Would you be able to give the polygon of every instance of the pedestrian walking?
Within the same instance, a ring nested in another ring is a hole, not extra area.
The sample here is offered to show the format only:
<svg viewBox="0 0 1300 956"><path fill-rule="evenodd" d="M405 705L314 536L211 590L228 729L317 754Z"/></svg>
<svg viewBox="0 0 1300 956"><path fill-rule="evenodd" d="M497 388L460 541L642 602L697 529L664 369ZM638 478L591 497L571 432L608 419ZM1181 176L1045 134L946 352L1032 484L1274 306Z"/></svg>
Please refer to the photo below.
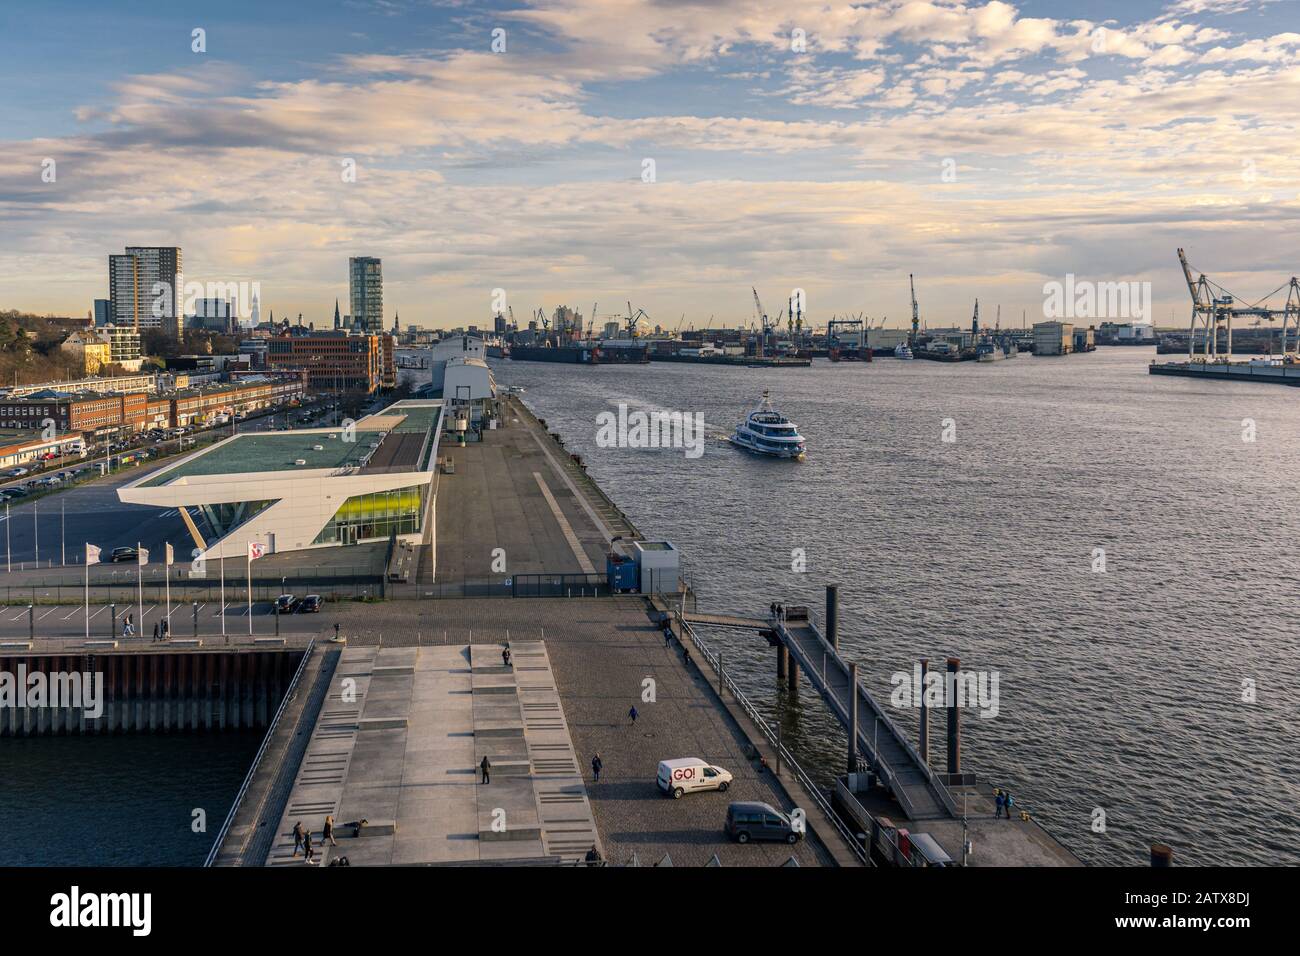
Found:
<svg viewBox="0 0 1300 956"><path fill-rule="evenodd" d="M303 843L304 832L301 821L295 823L293 830L294 844L293 857L296 857Z"/></svg>
<svg viewBox="0 0 1300 956"><path fill-rule="evenodd" d="M775 620L776 614L776 602L771 602L769 606L769 616Z"/></svg>
<svg viewBox="0 0 1300 956"><path fill-rule="evenodd" d="M673 635L670 624L664 627L664 633L665 647L671 646Z"/></svg>
<svg viewBox="0 0 1300 956"><path fill-rule="evenodd" d="M160 624L156 621L153 630L152 642L156 642L160 641L161 637L161 631Z"/></svg>
<svg viewBox="0 0 1300 956"><path fill-rule="evenodd" d="M502 653L503 664L507 667L511 665L511 653L509 647L504 647Z"/></svg>
<svg viewBox="0 0 1300 956"><path fill-rule="evenodd" d="M323 828L322 843L327 840L333 846L338 846L334 837L334 824L332 815L327 815L324 822Z"/></svg>
<svg viewBox="0 0 1300 956"><path fill-rule="evenodd" d="M683 648L684 656L684 665L689 667L691 664L691 657L690 652L688 648Z"/></svg>
<svg viewBox="0 0 1300 956"><path fill-rule="evenodd" d="M1004 796L1000 790L995 790L995 818L1000 818L1004 807Z"/></svg>
<svg viewBox="0 0 1300 956"><path fill-rule="evenodd" d="M634 705L630 709L628 713L632 723L635 724L638 716L638 713Z"/></svg>
<svg viewBox="0 0 1300 956"><path fill-rule="evenodd" d="M305 863L309 865L313 864L314 852L310 831L306 831L303 842L305 857Z"/></svg>
<svg viewBox="0 0 1300 956"><path fill-rule="evenodd" d="M603 762L598 753L593 756L591 763L595 782L599 782L600 774L603 767Z"/></svg>
<svg viewBox="0 0 1300 956"><path fill-rule="evenodd" d="M161 621L161 635L163 640L169 639L169 619L165 617Z"/></svg>
<svg viewBox="0 0 1300 956"><path fill-rule="evenodd" d="M491 765L486 753L482 759L479 766L481 771L481 784L490 784L490 771Z"/></svg>
<svg viewBox="0 0 1300 956"><path fill-rule="evenodd" d="M1006 814L1006 818L1011 821L1012 818L1012 809L1014 805L1014 799L1011 793L1007 791L1004 803Z"/></svg>

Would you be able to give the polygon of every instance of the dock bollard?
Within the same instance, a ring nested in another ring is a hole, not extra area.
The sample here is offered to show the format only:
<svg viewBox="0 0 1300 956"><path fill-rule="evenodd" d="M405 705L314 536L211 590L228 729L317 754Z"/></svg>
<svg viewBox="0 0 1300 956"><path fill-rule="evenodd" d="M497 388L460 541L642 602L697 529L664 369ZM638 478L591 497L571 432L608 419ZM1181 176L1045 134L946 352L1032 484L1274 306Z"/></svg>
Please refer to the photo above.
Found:
<svg viewBox="0 0 1300 956"><path fill-rule="evenodd" d="M927 768L929 767L929 708L926 704L924 692L920 695L919 732L919 750L921 759ZM923 690L927 686L926 682L929 670L929 659L920 659L921 675L921 686Z"/></svg>
<svg viewBox="0 0 1300 956"><path fill-rule="evenodd" d="M961 773L960 746L960 714L955 692L948 704L948 737L947 742L948 774L957 774ZM960 665L960 658L951 657L946 660L950 686L956 687Z"/></svg>

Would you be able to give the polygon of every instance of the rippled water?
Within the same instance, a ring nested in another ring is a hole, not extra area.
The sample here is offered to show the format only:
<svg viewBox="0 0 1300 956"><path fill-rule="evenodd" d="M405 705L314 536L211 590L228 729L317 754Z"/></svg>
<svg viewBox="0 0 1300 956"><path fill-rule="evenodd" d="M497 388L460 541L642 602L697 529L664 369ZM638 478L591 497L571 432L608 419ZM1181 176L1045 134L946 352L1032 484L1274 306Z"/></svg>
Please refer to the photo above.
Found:
<svg viewBox="0 0 1300 956"><path fill-rule="evenodd" d="M108 866L115 865L200 866L209 851L261 741L261 730L202 735L11 738L0 739L0 821L5 821L0 840L0 866ZM206 832L194 832L195 809L204 811Z"/></svg>
<svg viewBox="0 0 1300 956"><path fill-rule="evenodd" d="M880 696L888 698L890 675L922 657L960 656L965 669L999 672L1000 711L987 720L968 710L963 723L963 766L1006 786L1065 843L1090 863L1145 864L1150 841L1170 842L1180 864L1300 862L1296 734L1300 697L1296 469L1300 438L1300 394L1288 388L1149 376L1152 349L1115 348L1064 358L1023 356L993 365L879 361L774 371L668 364L586 368L538 363L495 362L499 383L525 386L527 402L588 461L591 473L645 533L677 543L703 608L753 614L775 599L821 606L827 581L841 585L841 646ZM702 459L688 460L681 451L596 448L596 415L622 402L631 408L703 411L712 438ZM808 460L798 465L751 457L719 441L766 389L809 440ZM843 768L844 735L810 691L784 724L801 757L825 778ZM779 710L773 651L740 633L720 636L731 668L770 714ZM807 573L791 572L793 549L806 549ZM956 443L940 441L943 419L955 420ZM1093 809L1106 813L1106 833L1092 832ZM1095 548L1105 548L1106 573L1093 572ZM1256 441L1243 441L1243 419L1255 422ZM1243 702L1244 681L1255 682L1257 701ZM915 733L915 715L899 711L900 724Z"/></svg>

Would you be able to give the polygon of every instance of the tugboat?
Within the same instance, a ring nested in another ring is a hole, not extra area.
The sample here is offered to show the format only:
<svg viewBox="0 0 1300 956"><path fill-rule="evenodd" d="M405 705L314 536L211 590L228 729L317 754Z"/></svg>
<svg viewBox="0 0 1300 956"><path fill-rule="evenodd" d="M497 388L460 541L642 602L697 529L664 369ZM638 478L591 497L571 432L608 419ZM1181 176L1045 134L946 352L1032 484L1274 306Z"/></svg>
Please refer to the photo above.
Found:
<svg viewBox="0 0 1300 956"><path fill-rule="evenodd" d="M768 392L764 391L761 402L736 429L734 435L729 439L733 444L757 454L786 459L803 460L805 455L805 441L791 421L772 407Z"/></svg>

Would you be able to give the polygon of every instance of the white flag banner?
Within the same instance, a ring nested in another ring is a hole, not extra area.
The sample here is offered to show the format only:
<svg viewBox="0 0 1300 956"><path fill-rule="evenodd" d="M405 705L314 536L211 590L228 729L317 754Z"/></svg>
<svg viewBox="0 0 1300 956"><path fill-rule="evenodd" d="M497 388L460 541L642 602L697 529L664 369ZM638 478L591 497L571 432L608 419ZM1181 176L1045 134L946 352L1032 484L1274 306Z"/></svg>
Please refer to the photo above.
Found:
<svg viewBox="0 0 1300 956"><path fill-rule="evenodd" d="M165 563L169 568L174 562L174 547L169 543L165 543Z"/></svg>
<svg viewBox="0 0 1300 956"><path fill-rule="evenodd" d="M100 563L101 557L101 548L87 543L85 546L86 552L86 563L87 565Z"/></svg>
<svg viewBox="0 0 1300 956"><path fill-rule="evenodd" d="M248 556L250 561L261 558L265 553L265 545L259 542L249 542L248 547Z"/></svg>
<svg viewBox="0 0 1300 956"><path fill-rule="evenodd" d="M147 565L149 560L149 551L144 548L140 548L138 552L138 564L142 566Z"/></svg>

